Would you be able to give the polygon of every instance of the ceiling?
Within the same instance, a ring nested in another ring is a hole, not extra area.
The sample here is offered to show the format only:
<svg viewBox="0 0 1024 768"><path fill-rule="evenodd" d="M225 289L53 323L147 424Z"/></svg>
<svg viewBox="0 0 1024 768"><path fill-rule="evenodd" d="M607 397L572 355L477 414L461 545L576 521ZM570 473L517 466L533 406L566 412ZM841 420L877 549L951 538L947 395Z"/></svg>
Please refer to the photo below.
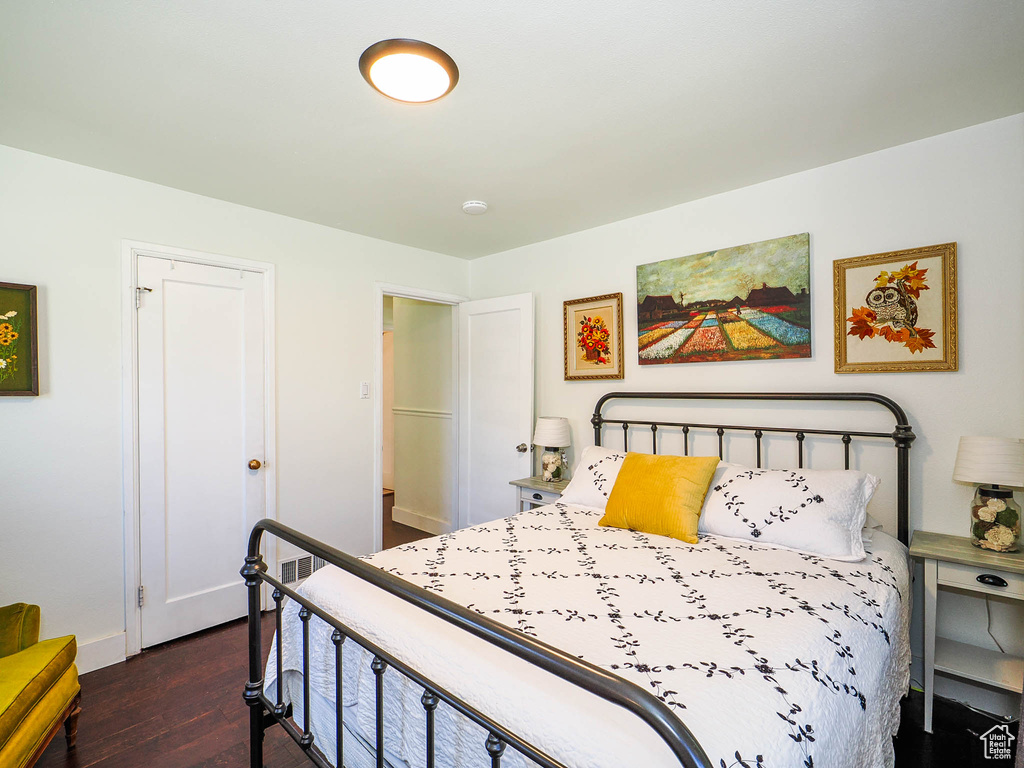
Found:
<svg viewBox="0 0 1024 768"><path fill-rule="evenodd" d="M530 0L500 4L463 0L303 0L193 0L185 2L3 0L0 4L0 143L374 237L466 258L493 253L1015 113L1024 112L1024 2L1015 0ZM387 37L421 38L446 50L460 66L460 83L449 96L433 104L409 105L388 101L362 81L356 62L366 46ZM461 202L485 199L491 210L479 218L462 214Z"/></svg>

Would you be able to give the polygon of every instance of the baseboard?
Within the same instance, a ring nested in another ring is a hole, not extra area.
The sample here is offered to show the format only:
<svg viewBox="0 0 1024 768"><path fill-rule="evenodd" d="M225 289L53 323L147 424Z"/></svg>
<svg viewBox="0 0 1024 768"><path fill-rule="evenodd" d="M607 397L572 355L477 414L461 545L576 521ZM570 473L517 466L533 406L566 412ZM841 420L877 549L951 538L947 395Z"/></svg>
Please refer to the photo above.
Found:
<svg viewBox="0 0 1024 768"><path fill-rule="evenodd" d="M438 535L451 532L451 523L416 512L395 506L392 510L392 521L409 526L434 535Z"/></svg>
<svg viewBox="0 0 1024 768"><path fill-rule="evenodd" d="M79 643L76 663L80 674L90 672L126 660L126 635L124 631L110 636Z"/></svg>

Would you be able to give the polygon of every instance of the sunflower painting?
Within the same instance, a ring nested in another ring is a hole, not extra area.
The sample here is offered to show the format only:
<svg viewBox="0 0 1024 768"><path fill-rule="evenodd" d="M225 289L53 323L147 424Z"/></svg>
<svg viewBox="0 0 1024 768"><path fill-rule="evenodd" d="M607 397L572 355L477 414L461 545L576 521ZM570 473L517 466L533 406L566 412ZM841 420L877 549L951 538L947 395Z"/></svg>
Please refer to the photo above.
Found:
<svg viewBox="0 0 1024 768"><path fill-rule="evenodd" d="M36 286L5 283L0 283L0 395L38 395L38 386L36 340Z"/></svg>
<svg viewBox="0 0 1024 768"><path fill-rule="evenodd" d="M565 379L570 380L623 378L624 369L621 345L622 331L621 306L622 294L618 293L563 302Z"/></svg>
<svg viewBox="0 0 1024 768"><path fill-rule="evenodd" d="M610 335L605 318L595 314L591 316L584 315L579 321L580 329L577 334L577 347L585 361L593 361L600 365L608 362L610 354Z"/></svg>

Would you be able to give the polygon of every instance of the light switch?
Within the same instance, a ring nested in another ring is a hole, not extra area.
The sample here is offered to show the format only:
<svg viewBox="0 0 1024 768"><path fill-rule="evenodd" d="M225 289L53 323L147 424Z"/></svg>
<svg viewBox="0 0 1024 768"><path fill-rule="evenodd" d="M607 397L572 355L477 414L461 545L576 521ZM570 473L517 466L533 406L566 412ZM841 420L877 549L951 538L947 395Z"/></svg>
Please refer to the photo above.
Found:
<svg viewBox="0 0 1024 768"><path fill-rule="evenodd" d="M360 399L369 399L370 395L370 384L367 382L362 382L360 385Z"/></svg>

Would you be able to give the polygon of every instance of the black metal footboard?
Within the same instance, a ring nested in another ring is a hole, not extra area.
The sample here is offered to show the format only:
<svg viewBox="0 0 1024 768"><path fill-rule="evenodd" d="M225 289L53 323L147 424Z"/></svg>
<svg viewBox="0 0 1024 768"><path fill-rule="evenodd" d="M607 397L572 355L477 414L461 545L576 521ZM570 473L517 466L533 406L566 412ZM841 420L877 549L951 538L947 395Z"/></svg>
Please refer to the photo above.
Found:
<svg viewBox="0 0 1024 768"><path fill-rule="evenodd" d="M421 698L426 726L426 768L435 768L434 711L441 700L490 733L480 749L489 756L492 768L499 768L507 744L544 768L567 768L563 763L531 744L371 642L304 597L268 575L260 550L263 533L270 533L427 612L530 663L623 708L648 724L666 743L684 768L711 768L711 762L689 730L666 705L646 690L544 643L514 630L269 519L260 521L252 530L242 574L248 591L249 677L243 696L250 709L250 768L263 768L264 730L276 723L283 727L317 767L329 768L331 761L319 748L310 729L309 622L315 617L333 627L332 640L335 647L337 749L333 765L342 766L343 746L342 645L351 640L374 655L371 668L376 677L375 695L376 719L375 750L377 768L384 767L383 677L392 668L425 689ZM285 595L301 606L303 657L303 720L301 728L291 718L291 708L283 702L282 637L282 602ZM263 678L260 597L263 582L273 588L278 638L275 701L265 695Z"/></svg>

